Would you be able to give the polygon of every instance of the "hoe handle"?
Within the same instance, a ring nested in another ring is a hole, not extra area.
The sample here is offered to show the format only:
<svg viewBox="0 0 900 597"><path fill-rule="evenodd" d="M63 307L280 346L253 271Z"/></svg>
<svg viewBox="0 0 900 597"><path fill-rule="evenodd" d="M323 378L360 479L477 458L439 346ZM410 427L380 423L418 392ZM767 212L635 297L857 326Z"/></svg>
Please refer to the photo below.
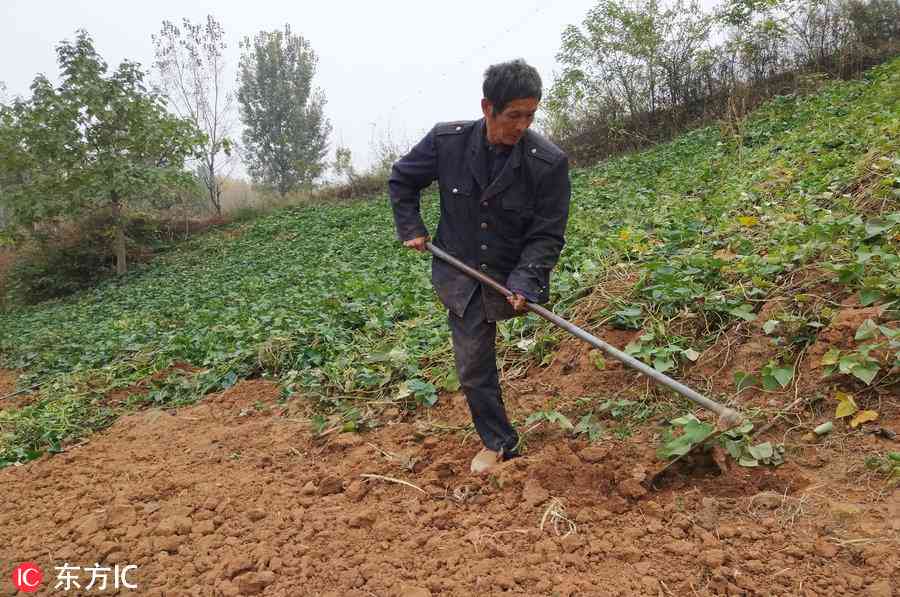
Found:
<svg viewBox="0 0 900 597"><path fill-rule="evenodd" d="M619 361L716 414L719 418L718 428L729 428L741 423L742 417L737 411L712 400L629 355L537 304L526 302L527 309L593 346ZM513 296L512 292L491 278L462 262L431 243L427 241L426 246L431 253L478 281L489 286L506 297Z"/></svg>

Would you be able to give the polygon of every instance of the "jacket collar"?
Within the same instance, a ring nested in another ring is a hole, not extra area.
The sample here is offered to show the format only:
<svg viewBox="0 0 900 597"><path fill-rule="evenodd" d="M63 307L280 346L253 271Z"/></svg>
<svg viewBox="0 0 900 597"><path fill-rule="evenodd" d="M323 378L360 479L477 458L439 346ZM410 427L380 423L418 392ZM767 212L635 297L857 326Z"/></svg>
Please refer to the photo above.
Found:
<svg viewBox="0 0 900 597"><path fill-rule="evenodd" d="M524 136L513 146L507 163L499 176L488 186L488 180L486 148L486 125L483 117L476 124L470 142L470 159L469 163L470 169L479 186L484 191L482 199L488 199L500 193L511 185L516 176L516 171L520 166L522 153L524 145Z"/></svg>

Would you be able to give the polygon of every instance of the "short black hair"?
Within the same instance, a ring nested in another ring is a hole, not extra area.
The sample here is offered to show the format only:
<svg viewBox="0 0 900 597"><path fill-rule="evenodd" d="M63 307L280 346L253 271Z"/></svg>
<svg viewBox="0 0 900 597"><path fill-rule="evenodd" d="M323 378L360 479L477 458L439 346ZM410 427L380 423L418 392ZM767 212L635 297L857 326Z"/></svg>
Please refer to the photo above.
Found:
<svg viewBox="0 0 900 597"><path fill-rule="evenodd" d="M533 66L529 65L522 59L513 60L489 66L484 73L483 94L493 105L493 111L495 115L503 111L509 102L517 99L530 98L541 99L542 93L542 82L539 74Z"/></svg>

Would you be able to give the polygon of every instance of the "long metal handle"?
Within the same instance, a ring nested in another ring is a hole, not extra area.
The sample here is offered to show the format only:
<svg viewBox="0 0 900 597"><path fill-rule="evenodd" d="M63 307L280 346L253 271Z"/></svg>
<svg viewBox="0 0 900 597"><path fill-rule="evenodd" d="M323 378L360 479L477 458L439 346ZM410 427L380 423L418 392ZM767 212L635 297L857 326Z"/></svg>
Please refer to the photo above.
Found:
<svg viewBox="0 0 900 597"><path fill-rule="evenodd" d="M716 402L702 395L681 383L663 374L628 354L623 352L541 306L530 302L526 302L527 309L583 340L619 361L651 378L701 406L717 414L719 418L718 427L729 428L740 423L742 417L737 411ZM430 252L468 275L489 286L506 297L512 296L512 292L488 276L470 267L431 243L427 241L426 246Z"/></svg>

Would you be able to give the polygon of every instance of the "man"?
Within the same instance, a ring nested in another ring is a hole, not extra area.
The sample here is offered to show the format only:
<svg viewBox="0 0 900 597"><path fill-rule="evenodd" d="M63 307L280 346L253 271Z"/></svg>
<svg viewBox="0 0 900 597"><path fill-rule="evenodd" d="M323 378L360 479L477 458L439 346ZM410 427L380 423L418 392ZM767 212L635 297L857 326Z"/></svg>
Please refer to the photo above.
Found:
<svg viewBox="0 0 900 597"><path fill-rule="evenodd" d="M425 252L429 235L420 214L420 191L436 179L440 182L440 218L434 244L509 288L515 295L507 299L435 257L432 263L432 283L441 301L447 307L458 376L476 428L484 446L470 464L473 473L489 472L498 462L517 456L518 435L509 422L500 391L495 348L496 322L525 311L525 302L543 303L549 299L549 275L563 247L570 197L567 156L557 147L530 129L542 95L541 79L536 70L520 59L490 66L483 77L482 120L438 123L410 152L395 163L388 183L397 234L406 247Z"/></svg>

